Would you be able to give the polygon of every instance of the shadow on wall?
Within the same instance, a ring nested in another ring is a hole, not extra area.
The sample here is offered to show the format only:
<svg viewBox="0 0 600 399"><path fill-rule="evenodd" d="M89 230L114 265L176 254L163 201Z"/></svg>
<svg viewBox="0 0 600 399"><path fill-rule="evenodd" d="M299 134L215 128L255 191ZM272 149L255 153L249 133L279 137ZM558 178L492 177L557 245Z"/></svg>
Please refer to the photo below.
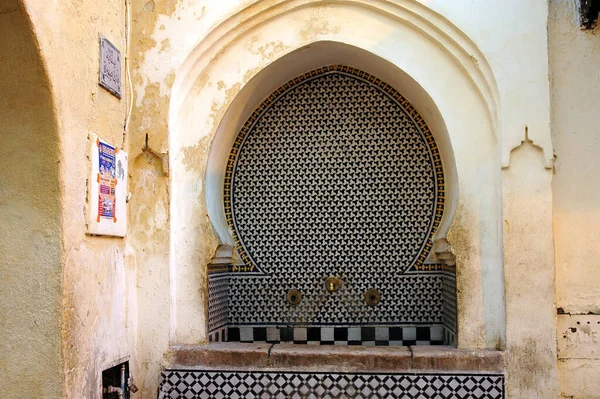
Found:
<svg viewBox="0 0 600 399"><path fill-rule="evenodd" d="M0 328L4 335L0 343L0 392L11 392L17 387L27 387L27 395L31 397L62 397L60 323L61 319L60 208L59 167L60 157L57 128L50 85L31 22L21 4L15 0L10 0L0 5L0 61L0 113L2 120L0 127L0 252L2 256L0 263Z"/></svg>

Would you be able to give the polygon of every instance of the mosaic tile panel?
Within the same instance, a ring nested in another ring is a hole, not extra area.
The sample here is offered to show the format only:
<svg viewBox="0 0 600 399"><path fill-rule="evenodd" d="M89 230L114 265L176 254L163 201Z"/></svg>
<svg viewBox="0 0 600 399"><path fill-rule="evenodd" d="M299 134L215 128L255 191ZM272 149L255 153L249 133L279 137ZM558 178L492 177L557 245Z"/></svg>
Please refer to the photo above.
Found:
<svg viewBox="0 0 600 399"><path fill-rule="evenodd" d="M454 273L447 272L443 274L442 281L442 322L446 331L445 342L449 345L456 345L456 338L457 322L456 318L457 310L456 281L456 277Z"/></svg>
<svg viewBox="0 0 600 399"><path fill-rule="evenodd" d="M442 324L429 326L394 326L326 327L298 327L252 326L228 327L228 342L254 343L264 342L269 343L286 343L316 345L348 345L371 346L403 346L426 345L444 345L444 328Z"/></svg>
<svg viewBox="0 0 600 399"><path fill-rule="evenodd" d="M159 389L159 399L234 398L391 398L430 399L504 399L504 376L500 374L381 374L322 373L239 371L167 370L161 374L161 383Z"/></svg>
<svg viewBox="0 0 600 399"><path fill-rule="evenodd" d="M252 227L258 226L251 222L246 232L243 221L264 221L254 211L261 207L270 215L283 217L294 214L295 208L301 208L301 213L312 219L319 208L339 214L340 206L372 205L386 216L397 216L386 221L386 227L395 229L396 236L390 239L390 231L378 231L387 241L384 249L397 248L396 259L411 259L418 255L417 263L422 265L431 246L430 240L422 244L419 235L431 238L441 219L444 201L444 180L441 160L434 139L425 122L408 101L390 86L366 72L346 66L332 65L309 72L290 81L273 93L255 110L241 130L232 149L226 173L224 191L226 212L242 257L251 269L263 263L251 253L265 249ZM271 218L257 227L267 228L266 236L282 221ZM340 215L339 221L350 224L363 215ZM285 261L267 251L263 256L269 262ZM328 234L332 226L317 225L315 231ZM340 192L353 202L337 203ZM364 231L377 230L378 226L372 226L370 218ZM368 214L373 208L357 206L358 210ZM326 221L336 221L334 217L324 212ZM404 271L415 262L404 262ZM360 194L371 189L371 197ZM302 250L305 240L298 240ZM409 183L406 188L397 183ZM298 218L288 217L293 223ZM285 198L297 203L291 205ZM386 202L372 201L376 198Z"/></svg>
<svg viewBox="0 0 600 399"><path fill-rule="evenodd" d="M230 277L228 273L209 273L208 286L208 292L209 298L208 302L209 308L208 320L209 328L209 334L227 325L229 312L229 287Z"/></svg>
<svg viewBox="0 0 600 399"><path fill-rule="evenodd" d="M224 191L226 217L244 265L234 270L242 275L249 272L264 275L250 278L232 278L230 282L230 323L249 323L306 324L351 323L441 323L441 275L421 273L407 276L406 270L431 270L422 266L431 247L431 238L442 217L445 194L442 164L435 141L425 122L407 100L387 84L363 71L343 66L328 66L305 74L285 84L262 103L244 125L233 146L226 173ZM364 291L372 288L380 290L384 296L381 304L373 307L365 305L362 298ZM324 290L324 281L330 275L344 279L344 287L332 295ZM286 292L292 288L302 291L304 301L293 309L285 301Z"/></svg>
<svg viewBox="0 0 600 399"><path fill-rule="evenodd" d="M376 278L380 281L376 287L382 292L381 302L376 306L369 306L364 302L363 292L372 287L369 282L373 272L366 269L351 275L347 273L344 285L338 292L330 293L324 289L324 281L311 281L311 274L291 271L272 279L259 277L247 278L232 277L229 312L229 324L275 324L279 325L298 324L343 324L384 323L439 323L442 319L442 275L433 273L416 275L408 274L396 276L394 270L383 270ZM304 297L299 305L292 307L286 302L286 292L293 288L300 290Z"/></svg>

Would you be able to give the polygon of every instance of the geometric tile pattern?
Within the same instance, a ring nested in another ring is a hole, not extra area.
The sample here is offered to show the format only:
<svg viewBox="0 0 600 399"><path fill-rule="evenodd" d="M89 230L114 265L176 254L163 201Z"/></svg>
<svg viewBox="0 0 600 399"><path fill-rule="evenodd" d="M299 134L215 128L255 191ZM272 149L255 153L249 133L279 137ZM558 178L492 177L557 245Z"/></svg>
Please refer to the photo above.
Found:
<svg viewBox="0 0 600 399"><path fill-rule="evenodd" d="M456 318L457 310L456 283L456 274L444 271L442 279L442 322L446 330L446 334L444 341L449 345L456 345L455 338L457 327L457 322Z"/></svg>
<svg viewBox="0 0 600 399"><path fill-rule="evenodd" d="M210 342L235 341L251 332L255 343L263 334L279 334L279 342L305 343L300 338L303 330L315 337L315 330L324 338L306 343L330 344L330 330L356 338L355 330L367 331L364 339L333 340L333 344L364 345L403 345L455 343L456 311L455 280L449 279L443 265L423 264L432 246L431 239L441 220L445 198L445 182L438 148L424 120L406 99L390 86L366 72L342 65L330 65L299 76L276 90L255 110L241 130L233 146L226 172L224 187L225 214L244 265L220 265L218 273L209 272L209 338ZM374 307L366 306L362 297L364 290L375 288L383 293L381 303ZM323 289L324 279L332 274L344 280L343 289L332 294ZM296 308L286 304L286 292L293 288L302 291L303 300ZM386 330L393 339L369 339L371 329ZM411 339L417 327L422 339ZM442 338L438 339L438 325L443 325ZM423 339L426 328L434 338ZM418 327L406 324L419 323Z"/></svg>
<svg viewBox="0 0 600 399"><path fill-rule="evenodd" d="M161 374L161 380L158 399L233 398L391 398L436 399L456 398L465 399L497 399L504 398L504 376L500 374L401 374L367 373L362 374L348 373L316 373L283 371L279 372L237 371L167 370Z"/></svg>
<svg viewBox="0 0 600 399"><path fill-rule="evenodd" d="M285 84L262 103L243 126L232 148L224 183L225 214L244 265L239 271L261 272L265 276L252 278L231 278L229 323L266 323L289 324L326 323L441 323L441 277L422 274L410 276L403 274L412 267L423 264L432 246L431 239L442 217L445 194L443 170L437 145L425 122L409 102L390 86L366 72L345 66L331 65L305 74ZM364 291L373 288L380 290L384 298L378 306L367 306L362 299ZM344 279L344 287L333 295L324 290L324 280L330 275ZM301 304L293 308L284 301L289 288L301 291L304 299Z"/></svg>
<svg viewBox="0 0 600 399"><path fill-rule="evenodd" d="M227 325L229 310L229 285L230 277L228 273L222 273L218 274L209 274L208 283L208 308L208 318L209 332L212 332Z"/></svg>
<svg viewBox="0 0 600 399"><path fill-rule="evenodd" d="M324 281L317 281L309 272L302 274L291 270L277 278L258 277L246 278L232 277L230 281L231 290L229 296L229 325L248 324L298 325L317 324L326 324L337 325L341 324L358 325L366 323L374 324L423 323L442 323L442 273L406 274L395 276L393 270L381 271L379 275L374 275L372 270L365 270L353 275L350 271L337 273L344 279L344 284L340 290L332 293L327 292L324 287ZM363 292L372 287L379 289L382 294L381 302L376 306L368 306L364 301ZM299 305L292 307L286 302L286 292L293 288L300 290L304 297ZM373 279L379 280L376 285Z"/></svg>
<svg viewBox="0 0 600 399"><path fill-rule="evenodd" d="M254 343L285 343L323 345L349 345L372 346L403 346L426 345L444 345L444 328L442 324L430 326L373 326L351 327L261 327L228 327L228 342Z"/></svg>
<svg viewBox="0 0 600 399"><path fill-rule="evenodd" d="M424 262L431 245L430 239L442 216L444 200L444 179L440 156L432 134L424 121L408 101L390 86L364 71L342 65L332 65L309 72L290 81L273 93L255 110L241 130L232 148L224 184L225 212L243 260L251 267L261 267L288 260L284 256L294 249L300 249L301 258L314 256L308 250L308 242L321 238L346 247L349 242L334 236L338 233L352 242L377 237L381 243L369 239L369 245L384 252L376 251L369 255L381 258L379 263L392 262L392 267L406 270L416 261ZM332 258L320 241L314 250L323 256ZM271 248L279 249L282 253L273 254ZM291 237L272 237L278 233Z"/></svg>
<svg viewBox="0 0 600 399"><path fill-rule="evenodd" d="M227 342L228 340L227 331L228 333L228 328L229 327L225 326L208 332L208 338L210 343L215 342Z"/></svg>

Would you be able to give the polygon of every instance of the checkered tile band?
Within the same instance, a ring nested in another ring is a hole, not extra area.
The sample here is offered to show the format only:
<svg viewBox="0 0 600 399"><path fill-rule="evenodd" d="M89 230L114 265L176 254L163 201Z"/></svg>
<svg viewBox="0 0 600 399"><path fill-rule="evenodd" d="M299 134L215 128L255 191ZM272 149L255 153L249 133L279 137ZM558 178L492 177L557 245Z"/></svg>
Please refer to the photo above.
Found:
<svg viewBox="0 0 600 399"><path fill-rule="evenodd" d="M442 324L430 326L385 326L341 327L246 327L228 327L226 339L230 342L255 343L261 342L272 343L283 343L329 345L395 346L426 345L444 345L444 328ZM219 336L217 335L214 342L218 342Z"/></svg>

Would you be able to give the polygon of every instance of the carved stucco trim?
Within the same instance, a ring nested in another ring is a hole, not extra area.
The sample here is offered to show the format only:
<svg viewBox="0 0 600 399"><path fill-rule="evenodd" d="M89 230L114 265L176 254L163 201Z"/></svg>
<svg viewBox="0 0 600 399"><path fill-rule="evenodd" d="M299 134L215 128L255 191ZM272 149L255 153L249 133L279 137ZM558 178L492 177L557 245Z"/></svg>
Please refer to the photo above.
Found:
<svg viewBox="0 0 600 399"><path fill-rule="evenodd" d="M525 128L525 137L518 145L510 147L507 151L506 160L503 154L502 165L502 169L505 170L509 168L510 164L510 159L512 152L521 147L525 145L530 145L536 149L542 152L544 156L544 160L543 164L545 169L554 170L554 164L555 156L553 151L551 157L546 154L546 149L529 138L529 133L527 125Z"/></svg>
<svg viewBox="0 0 600 399"><path fill-rule="evenodd" d="M455 254L454 250L446 238L441 238L434 241L433 246L433 253L432 260L443 265L448 266L456 266L456 261Z"/></svg>
<svg viewBox="0 0 600 399"><path fill-rule="evenodd" d="M489 118L497 129L498 125L500 103L498 88L492 70L485 57L476 44L454 25L445 18L417 1L385 0L348 0L326 1L296 0L281 0L268 7L260 2L254 3L228 18L209 33L190 54L184 63L173 86L171 111L175 111L188 101L188 97L194 95L193 90L196 82L215 58L226 48L251 31L268 22L302 8L330 6L359 6L379 13L409 25L426 36L447 52L463 69L467 77L474 85L486 104Z"/></svg>

